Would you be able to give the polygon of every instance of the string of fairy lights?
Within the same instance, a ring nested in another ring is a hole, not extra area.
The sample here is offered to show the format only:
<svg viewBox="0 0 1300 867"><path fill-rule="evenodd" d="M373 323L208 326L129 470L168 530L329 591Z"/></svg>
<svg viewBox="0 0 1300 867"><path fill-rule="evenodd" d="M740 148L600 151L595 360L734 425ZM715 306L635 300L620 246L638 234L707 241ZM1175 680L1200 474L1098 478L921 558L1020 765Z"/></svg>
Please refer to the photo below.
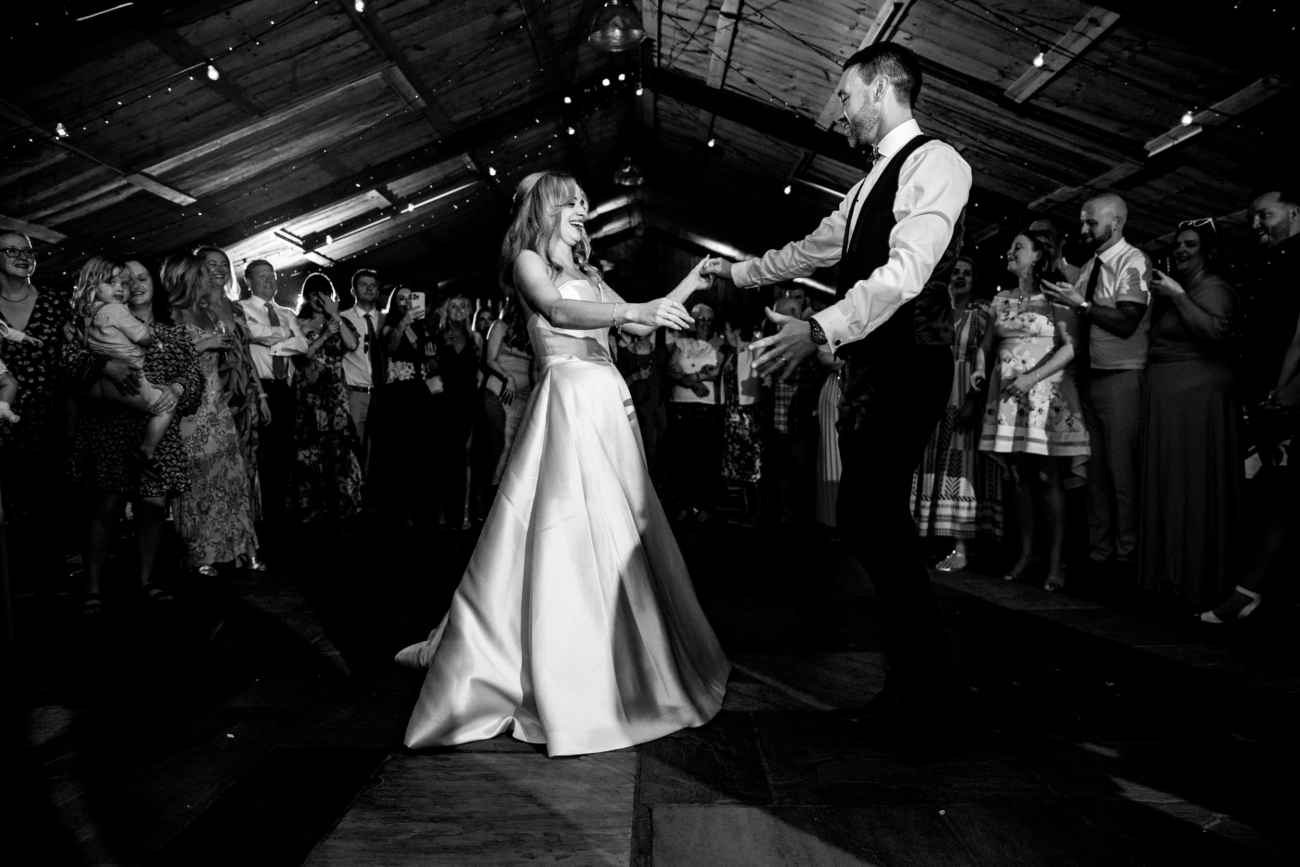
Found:
<svg viewBox="0 0 1300 867"><path fill-rule="evenodd" d="M226 45L225 51L206 57L205 62L136 83L108 101L93 98L60 110L60 117L41 117L30 127L25 141L13 141L10 151L50 139L75 139L81 133L93 139L97 129L109 125L116 115L155 97L179 90L178 83L204 75L215 82L242 52L258 48L268 36L324 8L330 16L342 14L333 0L309 0L255 26L242 28L243 37ZM285 185L330 154L348 151L368 138L376 137L395 114L410 120L409 113L395 108L340 142L294 159L289 168L275 167L275 177L251 187L237 189L170 214L158 225L136 231L129 239L136 242L151 240L163 231L176 231L178 223L202 217L204 212L233 205ZM977 0L942 0L951 8L987 21L993 28L1039 50L1026 64L1041 68L1049 54L1065 56L1090 72L1123 78L1122 74L1106 64L1079 57L1057 46L1059 22L1035 21L1027 14L1022 19ZM736 52L723 59L700 34L707 12L693 30L665 10L664 16L679 33L677 59L692 45L728 64L728 71L746 82L769 102L791 112L802 121L811 120L803 110L762 82L763 74L736 64ZM511 38L527 32L529 20L525 17L496 31L472 53L429 84L434 94L454 89L466 70L495 54ZM772 4L761 7L745 4L737 22L780 33L837 66L844 59L795 32L770 13ZM471 124L493 114L502 104L517 98L548 69L542 67L514 79L479 101L474 115L456 120L460 124ZM259 216L250 224L254 232L302 215L280 213ZM1140 81L1124 81L1125 85L1166 100L1171 94ZM546 6L579 5L583 0L539 0L528 12L535 15ZM643 92L638 75L617 74L619 84L634 85L637 96ZM1183 126L1192 124L1200 107L1184 107L1178 119ZM580 93L588 96L614 84L610 77L586 87ZM710 125L706 145L712 149L721 141ZM741 147L728 150L761 168ZM544 142L546 150L553 150L561 134L556 133ZM357 14L366 14L366 0L353 0ZM567 121L562 134L575 135L578 129ZM419 153L433 156L437 142L432 142ZM484 174L495 178L499 169L490 164ZM1252 4L1250 0L1238 0L1233 9ZM742 39L746 28L739 28L736 39ZM565 96L564 104L572 104L573 96Z"/></svg>

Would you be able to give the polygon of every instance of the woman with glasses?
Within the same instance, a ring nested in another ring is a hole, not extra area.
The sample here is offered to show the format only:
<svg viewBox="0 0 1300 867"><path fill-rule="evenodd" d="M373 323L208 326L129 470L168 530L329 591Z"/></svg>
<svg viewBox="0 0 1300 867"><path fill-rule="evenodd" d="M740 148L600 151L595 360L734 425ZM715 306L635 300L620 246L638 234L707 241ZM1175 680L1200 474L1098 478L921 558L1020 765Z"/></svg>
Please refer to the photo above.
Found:
<svg viewBox="0 0 1300 867"><path fill-rule="evenodd" d="M3 340L0 349L4 362L21 387L11 410L23 419L20 424L0 423L0 489L3 493L3 514L11 529L13 575L30 576L37 588L61 576L67 546L59 529L66 525L63 481L66 467L67 418L62 356L65 342L62 326L71 320L70 299L36 287L31 281L37 265L30 238L14 231L0 233L0 322L27 335L22 341Z"/></svg>
<svg viewBox="0 0 1300 867"><path fill-rule="evenodd" d="M1219 244L1217 228L1212 218L1178 224L1169 271L1153 270L1150 342L1143 398L1139 498L1139 577L1146 590L1179 592L1197 612L1218 604L1233 587L1231 571L1237 550L1239 530L1240 470L1237 423L1239 409L1234 386L1231 338L1236 325L1238 301L1234 288L1216 272L1215 262Z"/></svg>

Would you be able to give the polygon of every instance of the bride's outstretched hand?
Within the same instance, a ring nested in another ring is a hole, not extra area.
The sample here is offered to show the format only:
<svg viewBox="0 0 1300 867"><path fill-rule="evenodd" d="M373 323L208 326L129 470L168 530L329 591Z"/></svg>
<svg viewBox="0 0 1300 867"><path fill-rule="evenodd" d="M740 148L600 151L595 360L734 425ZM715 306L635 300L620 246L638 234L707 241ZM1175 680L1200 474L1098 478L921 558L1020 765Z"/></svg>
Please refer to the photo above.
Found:
<svg viewBox="0 0 1300 867"><path fill-rule="evenodd" d="M659 298L651 301L629 306L629 319L635 323L653 328L666 327L676 330L682 330L693 325L695 321L687 312L683 304L669 298Z"/></svg>
<svg viewBox="0 0 1300 867"><path fill-rule="evenodd" d="M684 302L694 293L710 288L713 284L713 277L704 271L704 266L710 260L706 258L698 262L671 293L668 297Z"/></svg>
<svg viewBox="0 0 1300 867"><path fill-rule="evenodd" d="M721 277L731 281L733 263L719 257L707 257L701 263L700 270L702 275L708 277Z"/></svg>

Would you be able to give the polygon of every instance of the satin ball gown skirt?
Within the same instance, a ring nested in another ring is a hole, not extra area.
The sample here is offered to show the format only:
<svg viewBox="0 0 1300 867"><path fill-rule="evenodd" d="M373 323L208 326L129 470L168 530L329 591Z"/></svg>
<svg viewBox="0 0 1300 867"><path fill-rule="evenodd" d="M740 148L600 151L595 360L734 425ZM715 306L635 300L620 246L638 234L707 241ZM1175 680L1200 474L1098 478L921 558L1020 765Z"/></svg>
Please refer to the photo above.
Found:
<svg viewBox="0 0 1300 867"><path fill-rule="evenodd" d="M402 650L397 661L428 670L406 732L405 745L416 748L451 745L493 737L510 729L517 739L546 745L549 756L581 754L624 748L707 722L721 707L730 666L700 607L688 571L649 479L630 394L617 370L589 339L579 354L544 357L541 375L516 439L498 496L446 616L426 642Z"/></svg>

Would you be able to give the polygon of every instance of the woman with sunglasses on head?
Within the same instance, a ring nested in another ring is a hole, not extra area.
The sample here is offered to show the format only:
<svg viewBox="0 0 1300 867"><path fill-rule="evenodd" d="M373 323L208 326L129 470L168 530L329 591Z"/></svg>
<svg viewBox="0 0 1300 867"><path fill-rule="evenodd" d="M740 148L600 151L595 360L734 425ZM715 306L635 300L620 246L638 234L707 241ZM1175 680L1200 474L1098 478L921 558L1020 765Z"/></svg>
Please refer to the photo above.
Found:
<svg viewBox="0 0 1300 867"><path fill-rule="evenodd" d="M1142 413L1139 500L1139 573L1141 585L1148 590L1180 592L1195 611L1203 610L1221 601L1233 587L1232 570L1238 549L1241 462L1238 447L1239 408L1234 385L1231 339L1236 326L1239 299L1233 287L1215 272L1219 238L1213 219L1180 222L1176 231L1169 272L1154 268L1149 282L1154 296Z"/></svg>

